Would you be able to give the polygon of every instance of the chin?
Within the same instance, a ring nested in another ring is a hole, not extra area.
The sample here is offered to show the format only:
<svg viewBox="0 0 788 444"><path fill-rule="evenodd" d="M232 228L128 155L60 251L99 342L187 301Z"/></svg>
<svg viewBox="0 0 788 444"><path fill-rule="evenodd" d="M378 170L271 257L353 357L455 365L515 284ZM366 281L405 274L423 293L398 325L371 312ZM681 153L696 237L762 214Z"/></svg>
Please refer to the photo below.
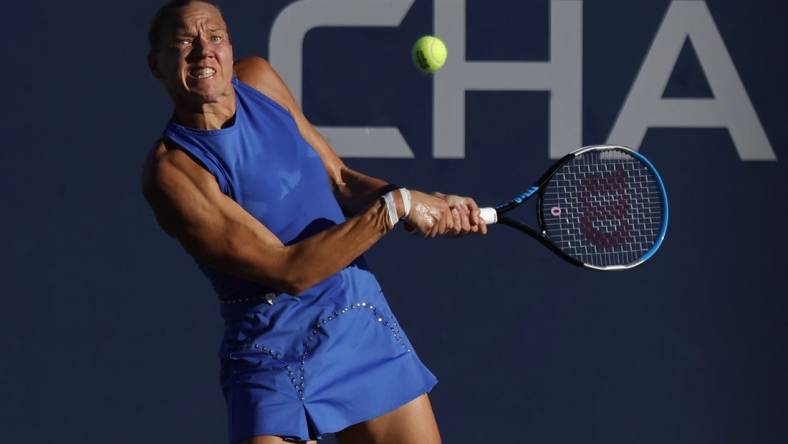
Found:
<svg viewBox="0 0 788 444"><path fill-rule="evenodd" d="M187 90L185 95L189 97L193 100L197 101L201 103L214 103L219 101L222 97L226 95L226 89L210 88L196 88Z"/></svg>
<svg viewBox="0 0 788 444"><path fill-rule="evenodd" d="M219 101L223 94L216 92L210 92L192 91L190 95L198 99L202 103L214 103Z"/></svg>

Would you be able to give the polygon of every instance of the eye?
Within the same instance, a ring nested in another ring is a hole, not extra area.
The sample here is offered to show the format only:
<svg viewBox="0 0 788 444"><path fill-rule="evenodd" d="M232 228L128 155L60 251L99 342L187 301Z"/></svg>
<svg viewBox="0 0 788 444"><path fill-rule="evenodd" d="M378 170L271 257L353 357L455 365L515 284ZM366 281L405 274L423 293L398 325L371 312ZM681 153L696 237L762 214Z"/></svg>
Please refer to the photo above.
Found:
<svg viewBox="0 0 788 444"><path fill-rule="evenodd" d="M213 35L215 36L211 36L211 42L217 44L222 42L223 41L223 37L218 35Z"/></svg>
<svg viewBox="0 0 788 444"><path fill-rule="evenodd" d="M181 39L176 39L174 42L175 46L181 47L190 45L192 42L193 41L189 38L179 38Z"/></svg>

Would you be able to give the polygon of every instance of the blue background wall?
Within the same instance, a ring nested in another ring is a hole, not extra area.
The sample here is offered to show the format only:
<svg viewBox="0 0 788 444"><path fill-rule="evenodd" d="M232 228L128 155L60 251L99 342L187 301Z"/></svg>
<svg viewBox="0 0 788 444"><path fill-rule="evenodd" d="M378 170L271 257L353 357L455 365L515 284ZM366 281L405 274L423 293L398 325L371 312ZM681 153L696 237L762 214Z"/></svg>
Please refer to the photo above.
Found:
<svg viewBox="0 0 788 444"><path fill-rule="evenodd" d="M784 254L788 247L788 158L785 2L708 0L710 10L776 154L777 161L741 161L726 129L651 129L640 148L660 169L671 193L672 219L667 241L654 260L633 272L604 274L569 267L534 242L506 229L493 229L487 237L427 241L398 232L388 236L367 255L401 321L424 360L441 381L431 395L446 443L475 443L494 439L538 443L783 443L788 441L788 311ZM222 329L217 304L209 285L183 250L159 229L138 188L142 158L163 127L171 109L167 97L146 69L146 27L159 2L27 2L3 2L1 147L0 151L2 308L0 318L0 441L10 443L97 442L223 442L226 415L219 389L216 353ZM467 92L466 157L449 161L432 158L432 82L409 65L409 46L418 36L432 32L433 6L430 0L417 0L398 29L326 28L311 31L304 42L304 110L320 125L398 125L415 154L415 159L347 159L354 168L414 188L468 194L487 204L509 197L549 165L547 92ZM584 2L583 144L601 143L606 139L670 2L600 0ZM478 60L545 60L549 58L547 1L468 1L467 58ZM227 2L222 5L233 34L236 56L267 55L271 24L289 1ZM665 95L709 97L708 86L692 47L684 48ZM494 171L500 176L494 182L480 179Z"/></svg>

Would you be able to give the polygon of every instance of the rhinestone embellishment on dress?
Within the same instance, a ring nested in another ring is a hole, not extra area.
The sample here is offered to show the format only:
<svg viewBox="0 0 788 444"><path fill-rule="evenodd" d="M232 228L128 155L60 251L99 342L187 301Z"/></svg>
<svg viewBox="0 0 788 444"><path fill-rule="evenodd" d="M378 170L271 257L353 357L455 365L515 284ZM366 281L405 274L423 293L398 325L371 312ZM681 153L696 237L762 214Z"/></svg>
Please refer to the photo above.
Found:
<svg viewBox="0 0 788 444"><path fill-rule="evenodd" d="M413 352L404 339L402 332L397 324L388 320L375 306L366 302L359 302L333 312L318 320L309 331L302 343L303 347L303 352L296 363L286 362L282 353L256 343L247 345L241 349L253 349L268 355L283 363L289 379L298 395L299 400L304 400L305 380L305 363L310 354L309 340L317 336L320 330L324 325L337 319L348 312L355 311L367 311L375 321L388 329L397 343L408 353Z"/></svg>

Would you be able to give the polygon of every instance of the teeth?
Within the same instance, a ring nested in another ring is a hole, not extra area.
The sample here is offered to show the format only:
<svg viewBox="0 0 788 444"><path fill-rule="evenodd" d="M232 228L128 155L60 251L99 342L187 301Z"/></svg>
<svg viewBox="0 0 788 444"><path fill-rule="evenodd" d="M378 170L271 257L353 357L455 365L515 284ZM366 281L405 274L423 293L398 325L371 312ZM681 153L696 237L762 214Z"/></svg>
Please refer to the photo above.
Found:
<svg viewBox="0 0 788 444"><path fill-rule="evenodd" d="M193 77L200 79L209 77L215 74L215 70L212 68L201 68L193 70L192 71L191 73Z"/></svg>

